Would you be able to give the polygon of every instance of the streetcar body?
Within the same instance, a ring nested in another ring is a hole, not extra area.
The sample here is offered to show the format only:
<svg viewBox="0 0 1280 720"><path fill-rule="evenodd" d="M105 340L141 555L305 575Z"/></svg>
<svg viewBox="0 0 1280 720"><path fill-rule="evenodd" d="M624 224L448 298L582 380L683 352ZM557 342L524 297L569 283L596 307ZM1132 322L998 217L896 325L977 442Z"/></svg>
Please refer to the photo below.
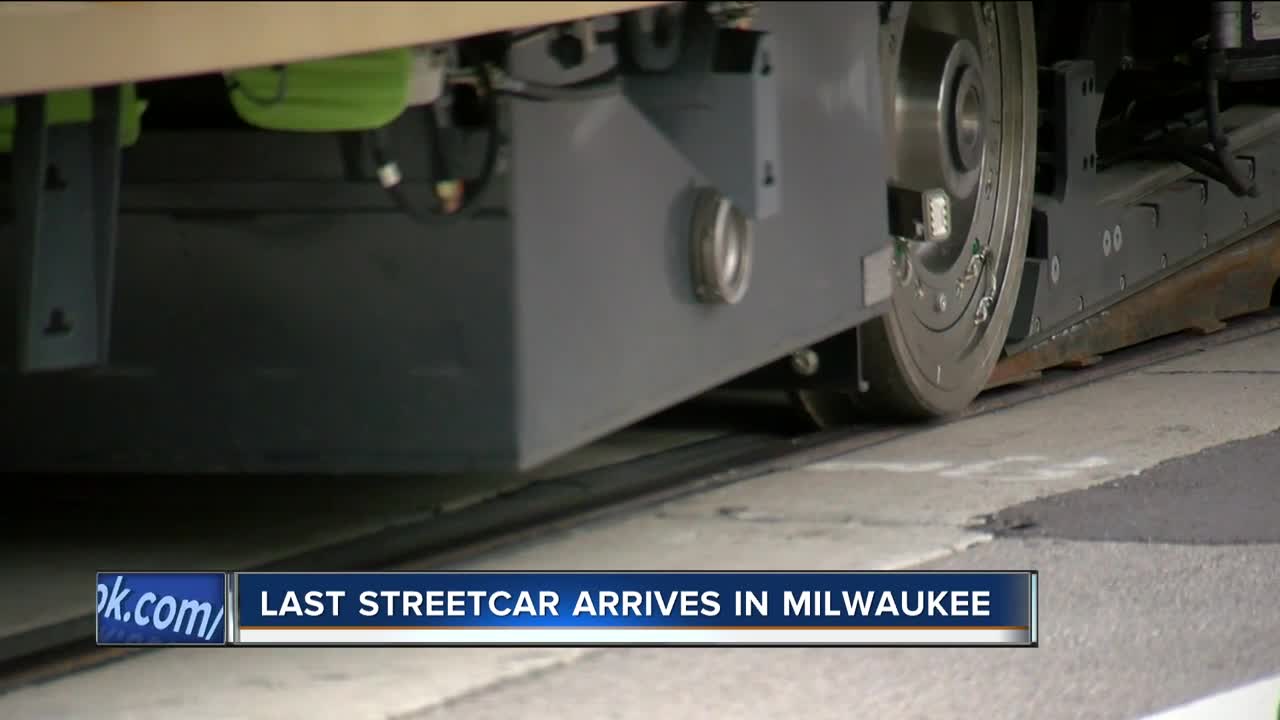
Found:
<svg viewBox="0 0 1280 720"><path fill-rule="evenodd" d="M956 413L988 385L1002 356L1045 345L1091 316L1226 246L1280 212L1280 144L1268 143L1276 114L1257 103L1221 110L1251 187L1232 188L1210 168L1163 158L1112 164L1098 142L1108 84L1134 62L1124 34L1067 49L1043 42L1053 3L369 3L311 7L284 19L289 4L84 4L83 15L12 15L13 52L30 58L79 39L104 54L27 61L32 73L4 61L5 181L13 198L0 224L4 421L5 458L11 468L298 472L449 472L533 467L699 393L744 378L788 391L821 424L869 416L913 420ZM254 41L228 45L235 12L281 13L252 23ZM89 17L122 22L137 51L90 30ZM1205 2L1201 30L1238 23L1218 22ZM210 36L182 48L203 17Z"/></svg>

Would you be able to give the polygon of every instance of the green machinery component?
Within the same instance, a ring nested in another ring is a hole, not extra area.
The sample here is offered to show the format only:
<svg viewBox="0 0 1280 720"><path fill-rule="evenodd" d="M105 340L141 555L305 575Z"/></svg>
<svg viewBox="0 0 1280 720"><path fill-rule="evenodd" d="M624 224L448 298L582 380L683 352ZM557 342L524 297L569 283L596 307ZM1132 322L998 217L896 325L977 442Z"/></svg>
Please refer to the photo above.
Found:
<svg viewBox="0 0 1280 720"><path fill-rule="evenodd" d="M262 129L298 132L327 132L371 130L387 126L403 113L409 104L414 55L409 47L383 51L230 72L226 76L231 101L236 112L245 122Z"/></svg>
<svg viewBox="0 0 1280 720"><path fill-rule="evenodd" d="M71 124L89 124L93 115L92 89L76 89L54 92L46 95L46 124L51 126ZM146 101L138 98L135 85L122 85L120 136L121 146L128 147L137 142L141 131L141 120L147 106ZM0 153L10 153L13 148L17 113L15 104L0 105Z"/></svg>
<svg viewBox="0 0 1280 720"><path fill-rule="evenodd" d="M328 132L369 130L384 127L401 115L410 104L410 85L413 74L413 51L407 47L383 51L226 73L231 102L238 115L248 124L267 130L302 132ZM87 88L53 92L46 95L46 122L49 126L88 123L92 118L92 90ZM138 97L136 87L131 84L122 87L121 147L134 145L141 134L141 121L148 103ZM0 153L12 152L16 125L16 109L14 104L0 106Z"/></svg>

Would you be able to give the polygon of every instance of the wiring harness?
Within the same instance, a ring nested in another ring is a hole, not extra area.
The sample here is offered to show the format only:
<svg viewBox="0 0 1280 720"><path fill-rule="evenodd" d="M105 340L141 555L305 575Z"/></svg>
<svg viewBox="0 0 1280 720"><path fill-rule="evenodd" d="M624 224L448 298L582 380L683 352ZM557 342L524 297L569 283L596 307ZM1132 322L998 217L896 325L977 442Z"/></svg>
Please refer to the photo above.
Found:
<svg viewBox="0 0 1280 720"><path fill-rule="evenodd" d="M442 133L433 108L425 108L424 116L426 140L430 149L429 168L437 202L435 208L425 208L410 197L403 187L401 169L392 152L392 142L387 127L368 132L378 181L398 208L420 223L433 224L465 218L491 182L496 169L502 138L499 126L498 97L507 96L535 102L582 101L611 96L620 92L617 69L574 83L561 86L533 82L513 77L493 66L482 66L473 70L451 74L449 86L472 85L484 106L487 139L480 174L473 179L458 179L451 170L450 163L443 150Z"/></svg>

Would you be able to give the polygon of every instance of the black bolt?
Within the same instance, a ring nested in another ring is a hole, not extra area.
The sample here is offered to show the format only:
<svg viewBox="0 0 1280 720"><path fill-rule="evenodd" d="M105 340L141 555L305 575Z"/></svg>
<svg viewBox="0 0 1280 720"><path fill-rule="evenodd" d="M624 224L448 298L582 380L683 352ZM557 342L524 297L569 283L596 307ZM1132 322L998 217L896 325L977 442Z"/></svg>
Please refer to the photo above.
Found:
<svg viewBox="0 0 1280 720"><path fill-rule="evenodd" d="M556 37L550 44L549 51L552 57L565 69L570 69L581 65L585 59L585 48L583 42L576 35L565 33Z"/></svg>

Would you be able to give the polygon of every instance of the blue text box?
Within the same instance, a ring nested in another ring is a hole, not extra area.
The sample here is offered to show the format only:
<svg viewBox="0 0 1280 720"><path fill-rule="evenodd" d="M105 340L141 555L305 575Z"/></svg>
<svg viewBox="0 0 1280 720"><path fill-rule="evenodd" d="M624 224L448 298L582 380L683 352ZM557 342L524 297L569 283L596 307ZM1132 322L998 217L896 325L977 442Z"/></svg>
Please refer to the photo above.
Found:
<svg viewBox="0 0 1280 720"><path fill-rule="evenodd" d="M96 602L97 642L101 645L225 645L227 640L227 574L222 572L99 572L97 576Z"/></svg>
<svg viewBox="0 0 1280 720"><path fill-rule="evenodd" d="M475 573L469 572L407 573L245 573L236 575L237 618L241 628L342 628L489 627L532 628L646 627L719 628L727 627L1006 628L1026 628L1034 635L1034 572L910 572L808 572L804 573L680 572ZM591 601L591 612L580 612L583 594ZM615 600L612 613L600 610L604 600ZM632 613L619 614L631 600ZM554 600L555 613L546 610Z"/></svg>

